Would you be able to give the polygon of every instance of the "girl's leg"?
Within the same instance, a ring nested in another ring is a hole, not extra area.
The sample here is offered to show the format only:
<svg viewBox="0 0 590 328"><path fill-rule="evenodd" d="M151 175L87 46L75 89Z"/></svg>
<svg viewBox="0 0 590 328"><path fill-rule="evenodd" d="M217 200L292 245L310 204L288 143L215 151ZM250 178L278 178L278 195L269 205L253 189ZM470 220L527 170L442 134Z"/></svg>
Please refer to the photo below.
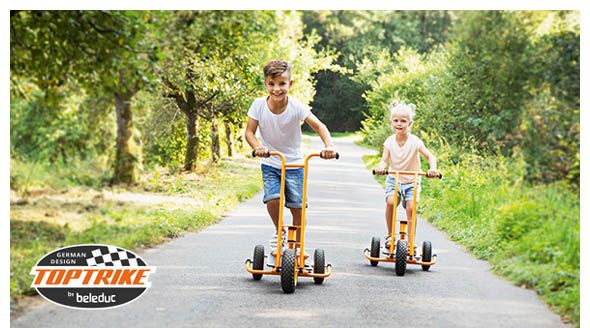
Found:
<svg viewBox="0 0 590 328"><path fill-rule="evenodd" d="M394 211L396 207L394 203L394 197L395 196L391 195L387 197L386 201L386 205L385 218L387 227L388 235L392 235L392 225L393 211Z"/></svg>

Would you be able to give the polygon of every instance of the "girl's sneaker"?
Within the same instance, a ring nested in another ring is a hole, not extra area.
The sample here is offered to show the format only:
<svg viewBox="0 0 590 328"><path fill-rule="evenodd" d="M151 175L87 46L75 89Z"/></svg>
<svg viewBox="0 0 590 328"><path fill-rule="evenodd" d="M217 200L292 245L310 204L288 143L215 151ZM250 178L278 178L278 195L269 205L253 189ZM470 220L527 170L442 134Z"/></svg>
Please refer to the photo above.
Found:
<svg viewBox="0 0 590 328"><path fill-rule="evenodd" d="M388 235L384 237L384 248L387 250L389 250L390 245L391 241L391 235Z"/></svg>
<svg viewBox="0 0 590 328"><path fill-rule="evenodd" d="M303 251L304 257L304 267L307 269L311 269L311 265L309 259L310 256L309 255L307 252ZM296 256L300 256L300 250L298 247L296 254Z"/></svg>

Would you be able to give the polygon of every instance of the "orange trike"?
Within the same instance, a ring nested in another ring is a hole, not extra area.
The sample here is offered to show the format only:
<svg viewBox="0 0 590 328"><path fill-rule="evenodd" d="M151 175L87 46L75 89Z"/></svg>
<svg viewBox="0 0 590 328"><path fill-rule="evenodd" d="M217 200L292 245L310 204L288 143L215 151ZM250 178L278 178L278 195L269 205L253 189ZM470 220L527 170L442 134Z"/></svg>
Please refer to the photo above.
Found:
<svg viewBox="0 0 590 328"><path fill-rule="evenodd" d="M424 241L420 253L414 243L416 227L416 197L418 180L418 176L427 176L425 172L402 171L385 171L385 174L390 174L395 175L394 208L391 220L392 224L391 239L390 245L385 245L383 253L387 256L384 258L380 258L380 254L381 250L379 237L372 237L371 244L371 248L364 249L364 254L372 266L377 266L378 262L382 261L387 262L395 262L395 271L398 276L404 276L407 264L414 264L421 265L424 271L429 270L430 266L435 264L437 259L437 254L433 254L432 249L432 245L430 241ZM411 234L408 235L407 230L408 220L399 220L400 224L399 237L396 241L396 216L398 200L398 183L400 175L414 175L414 186L412 216L412 225ZM437 178L442 178L442 174L439 173ZM376 174L375 169L372 174Z"/></svg>
<svg viewBox="0 0 590 328"><path fill-rule="evenodd" d="M306 206L302 206L301 222L300 226L283 224L283 208L285 193L285 172L286 168L291 167L304 168L302 204L306 204L308 165L309 159L313 157L321 157L320 153L311 154L306 157L303 165L299 164L287 164L284 156L278 152L269 152L268 156L280 156L282 160L281 176L279 217L277 231L282 231L287 227L287 247L283 251L280 239L281 233L279 233L279 240L276 251L272 254L276 257L275 266L270 270L264 270L265 253L263 245L256 245L254 249L253 259L246 259L246 270L252 274L254 280L260 280L264 274L276 275L280 275L282 290L286 293L293 293L297 284L298 277L313 277L316 284L322 284L325 278L331 275L331 264L327 264L325 258L325 254L323 249L314 249L313 266L305 266L305 258L308 256L303 252L305 239L306 215ZM301 231L299 243L296 239L298 229ZM336 152L332 158L338 159L339 155ZM252 150L252 156L256 155Z"/></svg>

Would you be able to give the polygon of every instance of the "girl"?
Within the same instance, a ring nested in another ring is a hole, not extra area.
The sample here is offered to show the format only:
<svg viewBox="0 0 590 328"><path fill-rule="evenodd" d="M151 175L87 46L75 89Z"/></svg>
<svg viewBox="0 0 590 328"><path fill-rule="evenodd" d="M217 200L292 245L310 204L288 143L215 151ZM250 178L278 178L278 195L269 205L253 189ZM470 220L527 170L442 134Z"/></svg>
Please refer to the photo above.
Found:
<svg viewBox="0 0 590 328"><path fill-rule="evenodd" d="M395 99L391 104L390 109L390 122L395 133L386 139L384 143L384 147L381 161L375 171L376 174L384 174L388 166L393 170L402 171L421 171L419 152L428 160L430 168L427 173L427 177L435 177L438 175L437 170L436 158L425 146L421 140L416 136L410 133L410 128L413 123L413 117L415 114L416 105L412 104L406 104ZM388 175L386 182L386 210L385 215L388 232L385 239L385 247L388 248L391 239L392 225L391 219L394 211L399 203L401 196L405 200L402 204L406 210L408 222L408 235L412 235L412 202L414 190L414 176L410 175L399 175L399 181L395 181L395 175ZM398 204L394 204L395 183L398 183ZM418 201L421 189L420 186L420 176L418 180L416 196L416 205Z"/></svg>

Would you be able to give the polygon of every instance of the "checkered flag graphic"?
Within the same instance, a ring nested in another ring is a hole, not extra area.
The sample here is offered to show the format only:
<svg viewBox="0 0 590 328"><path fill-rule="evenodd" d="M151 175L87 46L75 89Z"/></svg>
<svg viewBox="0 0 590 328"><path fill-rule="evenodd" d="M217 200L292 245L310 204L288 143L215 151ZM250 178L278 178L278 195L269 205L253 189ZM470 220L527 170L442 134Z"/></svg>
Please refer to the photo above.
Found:
<svg viewBox="0 0 590 328"><path fill-rule="evenodd" d="M99 248L92 251L92 257L86 259L87 265L100 267L111 266L117 267L122 266L136 266L140 265L135 255L123 249L118 248L111 246L106 246L108 247Z"/></svg>

